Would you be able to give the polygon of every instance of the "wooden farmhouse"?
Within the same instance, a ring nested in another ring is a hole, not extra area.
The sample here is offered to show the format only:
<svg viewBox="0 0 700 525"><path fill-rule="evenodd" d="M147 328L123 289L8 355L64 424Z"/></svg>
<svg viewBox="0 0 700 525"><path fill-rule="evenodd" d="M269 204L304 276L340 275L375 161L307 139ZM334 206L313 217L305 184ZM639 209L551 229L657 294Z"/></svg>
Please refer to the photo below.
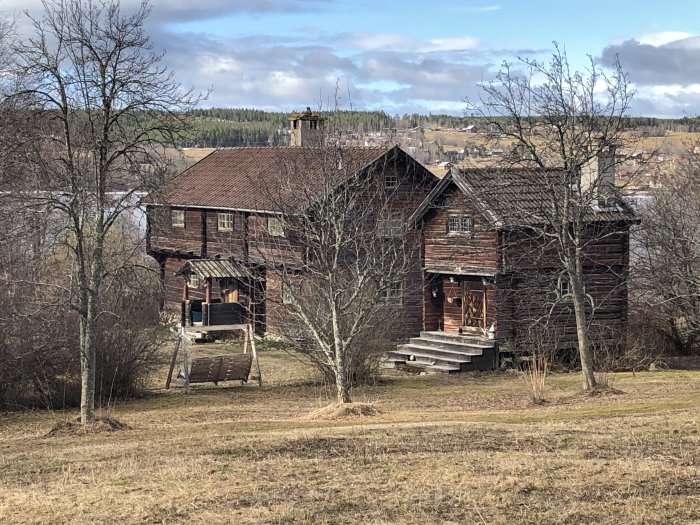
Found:
<svg viewBox="0 0 700 525"><path fill-rule="evenodd" d="M445 372L498 367L499 359L521 348L548 347L564 353L576 350L576 327L568 284L556 246L547 232L547 211L558 198L564 179L562 172L518 169L453 169L440 180L398 147L343 148L342 159L328 159L328 148L316 146L323 121L307 111L292 116L293 147L229 148L217 150L168 183L161 198L148 205L148 253L158 261L166 291L165 306L178 309L185 325L252 324L258 334L281 334L291 321L287 306L289 290L285 288L279 272L301 267L306 248L287 232L281 217L287 204L295 202L301 192L315 191L313 181L325 178L331 163L339 185L355 176L373 177L391 193L388 223L416 243L414 266L392 307L401 330L393 334L402 343L386 357L397 366L423 367ZM612 198L597 200L582 216L586 241L583 247L589 336L595 345L617 348L624 343L627 319L627 288L629 228L635 217L628 207ZM304 173L303 183L280 187L280 173ZM303 145L313 139L315 146Z"/></svg>
<svg viewBox="0 0 700 525"><path fill-rule="evenodd" d="M285 288L280 272L301 267L305 248L287 231L281 218L294 204L328 177L330 170L340 183L356 176L374 177L391 195L386 213L389 226L401 232L408 216L427 195L438 181L432 174L398 147L342 148L341 157L337 156L338 149L303 145L288 147L244 147L219 149L186 170L166 185L162 197L148 205L148 253L158 261L165 286L165 307L181 310L183 324L207 326L225 324L252 323L257 334L285 334L284 325L291 322L286 306L293 291ZM417 334L422 326L422 301L419 293L413 293L394 302L404 332ZM298 133L295 144L310 140L317 142L316 130L323 122L306 112L295 115L292 121L292 133ZM414 232L415 256L411 280L420 288L421 276L419 240Z"/></svg>
<svg viewBox="0 0 700 525"><path fill-rule="evenodd" d="M520 349L556 350L560 359L575 361L577 335L568 277L564 272L557 240L551 234L551 221L558 217L557 202L564 194L564 173L556 170L505 169L452 169L411 216L408 221L422 232L423 254L423 333L388 355L398 365L410 364L452 371L496 366L498 357L511 356ZM581 243L589 338L595 347L618 350L625 343L627 320L627 281L629 258L629 227L635 219L630 207L608 195L577 211L576 220L582 221L583 239ZM600 173L598 177L608 177L611 185L613 173Z"/></svg>

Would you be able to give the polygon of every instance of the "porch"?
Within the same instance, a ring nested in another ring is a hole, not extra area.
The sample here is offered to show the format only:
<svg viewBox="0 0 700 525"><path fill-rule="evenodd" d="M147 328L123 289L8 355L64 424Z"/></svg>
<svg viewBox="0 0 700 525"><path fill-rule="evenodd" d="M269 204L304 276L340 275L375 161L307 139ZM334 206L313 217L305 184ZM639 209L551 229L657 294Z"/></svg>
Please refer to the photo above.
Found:
<svg viewBox="0 0 700 525"><path fill-rule="evenodd" d="M480 336L492 339L496 339L496 286L493 274L471 274L463 275L425 272L423 305L424 313L424 330L443 332L451 334Z"/></svg>
<svg viewBox="0 0 700 525"><path fill-rule="evenodd" d="M249 272L232 261L227 259L193 259L188 261L177 270L176 275L183 276L183 282L181 308L181 325L187 327L225 325L236 325L251 322L251 296L249 282ZM203 299L190 298L191 290L201 290L205 291Z"/></svg>

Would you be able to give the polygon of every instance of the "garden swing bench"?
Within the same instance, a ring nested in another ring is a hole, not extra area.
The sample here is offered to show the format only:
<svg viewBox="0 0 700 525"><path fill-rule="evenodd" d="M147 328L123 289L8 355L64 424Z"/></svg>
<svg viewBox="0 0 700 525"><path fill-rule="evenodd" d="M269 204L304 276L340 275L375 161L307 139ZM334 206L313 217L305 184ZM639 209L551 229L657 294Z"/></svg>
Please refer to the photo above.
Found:
<svg viewBox="0 0 700 525"><path fill-rule="evenodd" d="M186 393L190 393L190 384L210 382L217 384L223 381L241 381L241 385L248 381L253 362L256 364L258 385L262 387L262 377L251 324L228 325L197 326L197 332L244 332L244 349L242 354L235 354L216 356L196 357L189 360L187 351L188 343L188 338L185 327L180 328L173 353L167 378L165 388L169 390L172 380L173 373L179 354L182 353L182 366L178 375L182 380L183 388ZM250 345L250 353L247 351Z"/></svg>

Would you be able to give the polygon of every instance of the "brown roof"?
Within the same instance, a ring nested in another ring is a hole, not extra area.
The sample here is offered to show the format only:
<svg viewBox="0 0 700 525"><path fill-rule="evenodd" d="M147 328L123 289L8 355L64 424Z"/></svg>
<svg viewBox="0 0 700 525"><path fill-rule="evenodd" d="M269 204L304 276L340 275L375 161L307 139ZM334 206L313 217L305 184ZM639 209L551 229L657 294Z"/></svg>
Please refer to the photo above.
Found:
<svg viewBox="0 0 700 525"><path fill-rule="evenodd" d="M413 214L409 220L413 222L420 220L433 206L436 199L453 183L471 200L494 227L507 228L545 224L550 223L553 217L558 217L565 193L565 174L564 170L516 168L507 169L485 168L483 169L454 169L440 181L430 194ZM608 205L601 207L594 201L591 206L581 207L582 220L593 222L634 221L634 212L621 199L614 199Z"/></svg>
<svg viewBox="0 0 700 525"><path fill-rule="evenodd" d="M395 151L403 152L397 147L345 148L269 147L240 147L218 149L174 178L166 185L163 199L166 204L174 206L216 208L270 212L282 212L282 204L287 204L310 190L314 184L321 184L329 179L329 173L340 183ZM300 181L282 191L279 187L282 181L296 180Z"/></svg>
<svg viewBox="0 0 700 525"><path fill-rule="evenodd" d="M229 278L234 277L238 278L246 276L246 272L230 259L193 259L188 261L175 272L175 276L181 274L188 275L193 273L202 279L211 278Z"/></svg>

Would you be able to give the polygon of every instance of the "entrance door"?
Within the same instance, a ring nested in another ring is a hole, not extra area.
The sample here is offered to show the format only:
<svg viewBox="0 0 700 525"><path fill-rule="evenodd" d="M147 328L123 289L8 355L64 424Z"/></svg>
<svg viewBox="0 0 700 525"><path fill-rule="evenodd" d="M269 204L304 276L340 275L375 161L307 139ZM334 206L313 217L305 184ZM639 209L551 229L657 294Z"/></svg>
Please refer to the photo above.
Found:
<svg viewBox="0 0 700 525"><path fill-rule="evenodd" d="M486 309L485 288L481 282L463 281L462 286L463 297L462 300L462 324L464 328L480 329L484 329L486 325L485 321L486 313Z"/></svg>

